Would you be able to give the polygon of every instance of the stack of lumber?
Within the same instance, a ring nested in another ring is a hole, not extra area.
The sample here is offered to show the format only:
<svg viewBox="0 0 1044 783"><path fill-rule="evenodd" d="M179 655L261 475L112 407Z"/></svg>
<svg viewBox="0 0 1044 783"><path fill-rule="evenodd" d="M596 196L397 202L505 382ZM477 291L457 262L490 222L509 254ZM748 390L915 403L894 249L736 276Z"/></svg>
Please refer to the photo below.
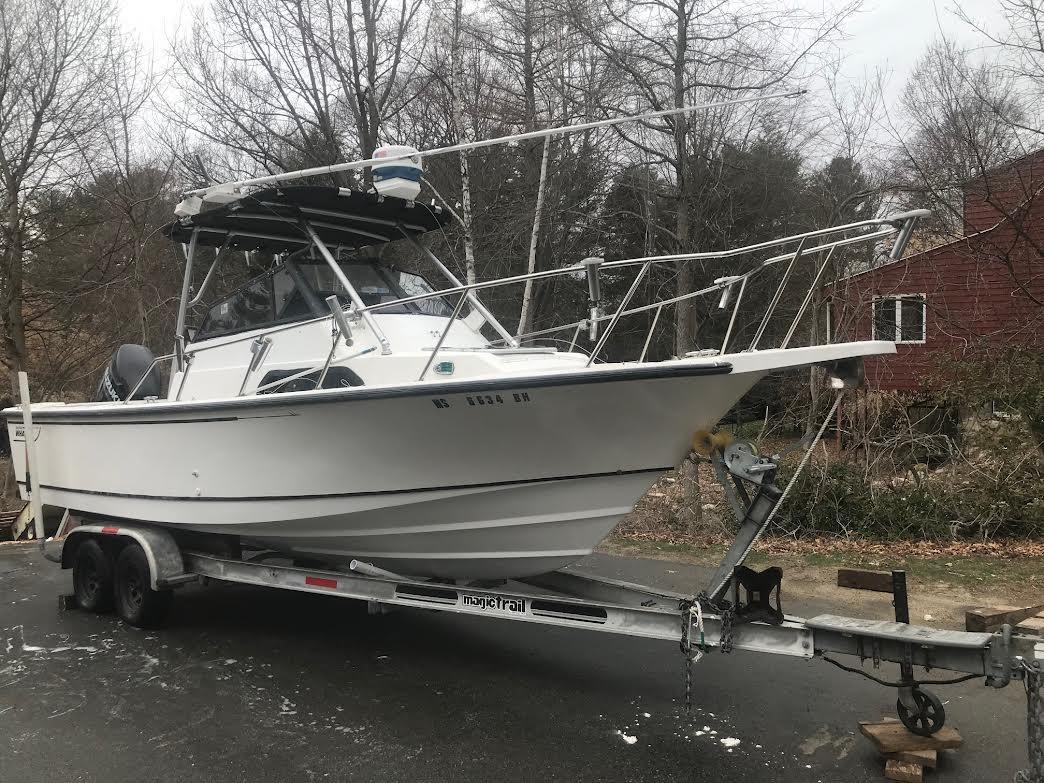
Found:
<svg viewBox="0 0 1044 783"><path fill-rule="evenodd" d="M977 608L966 612L966 630L976 632L992 632L1000 629L1003 625L1008 624L1015 626L1015 633L1044 636L1044 605L1035 605L1030 607L1000 606Z"/></svg>
<svg viewBox="0 0 1044 783"><path fill-rule="evenodd" d="M944 727L930 737L920 736L909 731L898 721L893 718L875 722L859 722L860 730L874 745L885 761L884 779L906 783L923 783L925 771L936 768L939 751L959 748L964 741L954 728Z"/></svg>

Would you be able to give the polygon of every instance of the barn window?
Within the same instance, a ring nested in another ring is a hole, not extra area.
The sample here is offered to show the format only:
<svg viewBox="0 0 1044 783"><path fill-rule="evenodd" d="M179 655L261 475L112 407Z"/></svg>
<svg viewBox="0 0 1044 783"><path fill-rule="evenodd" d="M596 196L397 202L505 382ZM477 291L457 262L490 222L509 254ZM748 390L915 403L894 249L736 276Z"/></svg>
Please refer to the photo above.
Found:
<svg viewBox="0 0 1044 783"><path fill-rule="evenodd" d="M901 343L924 343L926 339L926 296L922 294L875 298L873 305L873 338Z"/></svg>

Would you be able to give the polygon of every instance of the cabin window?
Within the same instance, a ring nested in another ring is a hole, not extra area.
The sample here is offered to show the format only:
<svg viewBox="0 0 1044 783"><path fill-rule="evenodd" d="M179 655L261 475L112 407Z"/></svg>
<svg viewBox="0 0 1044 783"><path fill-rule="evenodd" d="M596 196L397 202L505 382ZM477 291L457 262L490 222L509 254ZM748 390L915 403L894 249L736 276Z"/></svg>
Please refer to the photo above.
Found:
<svg viewBox="0 0 1044 783"><path fill-rule="evenodd" d="M435 291L423 277L391 267L363 261L347 261L340 264L341 269L358 293L365 306L373 306L411 296L429 293ZM343 285L330 267L324 263L301 263L300 268L308 284L321 300L334 294L347 305L349 299ZM418 313L448 317L453 311L441 297L414 303L383 308L375 312L383 314L404 313Z"/></svg>
<svg viewBox="0 0 1044 783"><path fill-rule="evenodd" d="M926 294L921 294L882 297L876 298L873 303L873 338L901 343L910 343L917 344L926 342Z"/></svg>
<svg viewBox="0 0 1044 783"><path fill-rule="evenodd" d="M345 306L351 301L339 278L327 264L306 260L292 261L250 281L209 309L195 337L196 341L238 332L328 315L325 299L333 294ZM341 262L340 267L358 293L366 307L434 291L424 277L368 261ZM381 314L408 313L448 317L453 310L441 297L414 303L392 306L376 311Z"/></svg>
<svg viewBox="0 0 1044 783"><path fill-rule="evenodd" d="M434 290L425 278L419 275L396 269L388 269L388 273L393 276L400 290L407 296L415 296L430 293ZM444 298L433 298L413 303L423 314L447 317L452 314L452 308Z"/></svg>
<svg viewBox="0 0 1044 783"><path fill-rule="evenodd" d="M232 296L212 307L200 328L197 339L256 328L275 321L272 276L267 274L251 281L242 287Z"/></svg>

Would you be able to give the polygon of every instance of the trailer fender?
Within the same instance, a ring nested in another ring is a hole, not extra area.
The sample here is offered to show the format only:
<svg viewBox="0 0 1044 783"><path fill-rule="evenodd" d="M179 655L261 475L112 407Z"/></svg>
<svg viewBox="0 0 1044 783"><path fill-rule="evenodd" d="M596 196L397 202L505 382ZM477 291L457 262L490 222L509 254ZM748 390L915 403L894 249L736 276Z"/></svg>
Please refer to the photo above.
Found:
<svg viewBox="0 0 1044 783"><path fill-rule="evenodd" d="M197 578L186 574L180 550L173 536L167 531L160 528L126 525L83 524L70 531L63 547L61 564L63 569L71 568L75 560L76 551L81 543L92 538L97 539L110 553L131 541L140 545L145 553L150 569L150 582L153 590L167 589Z"/></svg>

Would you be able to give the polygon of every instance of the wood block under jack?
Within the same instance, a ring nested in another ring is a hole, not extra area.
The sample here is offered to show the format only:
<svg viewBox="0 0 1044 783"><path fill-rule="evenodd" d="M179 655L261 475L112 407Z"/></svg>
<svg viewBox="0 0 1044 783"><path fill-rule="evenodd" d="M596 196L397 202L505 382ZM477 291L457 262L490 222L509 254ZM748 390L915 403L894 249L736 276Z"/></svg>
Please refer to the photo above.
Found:
<svg viewBox="0 0 1044 783"><path fill-rule="evenodd" d="M896 781L903 783L923 783L924 777L924 769L921 765L896 759L890 759L886 762L884 775L887 780Z"/></svg>
<svg viewBox="0 0 1044 783"><path fill-rule="evenodd" d="M1016 625L1014 631L1019 634L1040 636L1044 637L1044 615L1039 615L1023 620Z"/></svg>
<svg viewBox="0 0 1044 783"><path fill-rule="evenodd" d="M920 751L902 751L891 754L888 754L884 757L889 760L896 760L916 764L929 769L934 769L937 765L938 751L934 750L922 750Z"/></svg>
<svg viewBox="0 0 1044 783"><path fill-rule="evenodd" d="M966 630L970 632L991 632L999 629L1004 624L1016 625L1022 621L1044 611L1044 604L1028 607L1000 606L974 609L966 612Z"/></svg>
<svg viewBox="0 0 1044 783"><path fill-rule="evenodd" d="M935 734L927 737L914 734L899 722L860 722L859 727L862 734L870 739L880 753L886 755L909 751L956 749L963 745L963 739L955 729L945 726Z"/></svg>

